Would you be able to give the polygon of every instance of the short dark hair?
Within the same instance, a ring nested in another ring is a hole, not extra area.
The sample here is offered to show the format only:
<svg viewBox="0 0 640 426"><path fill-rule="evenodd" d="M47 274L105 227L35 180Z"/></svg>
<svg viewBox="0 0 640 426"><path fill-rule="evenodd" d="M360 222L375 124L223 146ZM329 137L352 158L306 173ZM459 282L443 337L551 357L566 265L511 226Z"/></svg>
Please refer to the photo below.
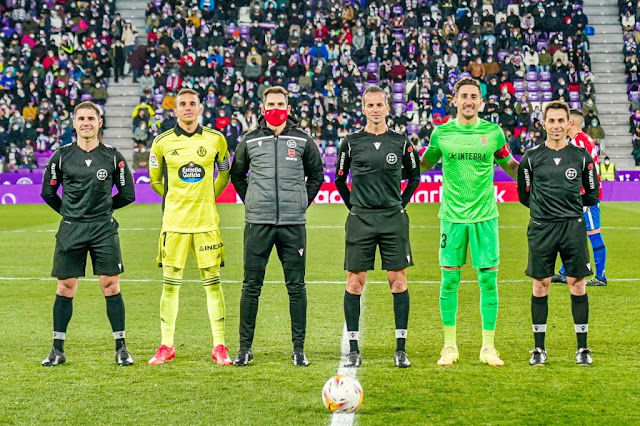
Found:
<svg viewBox="0 0 640 426"><path fill-rule="evenodd" d="M91 109L95 111L99 119L100 117L101 119L101 112L98 106L94 103L90 101L85 101L75 106L74 111L74 118L80 108L81 109Z"/></svg>
<svg viewBox="0 0 640 426"><path fill-rule="evenodd" d="M366 95L370 93L383 93L386 106L387 105L389 105L389 102L387 93L380 86L374 85L370 85L372 86L367 87L363 93L361 98L363 106L365 104L364 100L365 100Z"/></svg>
<svg viewBox="0 0 640 426"><path fill-rule="evenodd" d="M584 118L584 114L581 110L577 109L571 109L570 111L570 115L578 116L582 118Z"/></svg>
<svg viewBox="0 0 640 426"><path fill-rule="evenodd" d="M288 106L288 97L289 93L284 87L280 86L274 86L269 88L264 91L262 97L263 103L266 103L266 99L269 94L280 94L284 95L285 101L285 102Z"/></svg>
<svg viewBox="0 0 640 426"><path fill-rule="evenodd" d="M566 102L558 101L552 101L544 108L543 117L544 120L546 120L548 110L553 109L560 109L565 111L567 116L568 120L570 116L570 109Z"/></svg>
<svg viewBox="0 0 640 426"><path fill-rule="evenodd" d="M176 99L182 95L188 95L186 94L194 95L199 98L199 94L195 90L186 88L182 88L178 93L176 97Z"/></svg>
<svg viewBox="0 0 640 426"><path fill-rule="evenodd" d="M462 78L457 81L454 87L454 93L456 97L461 87L466 85L470 85L478 88L479 92L482 93L482 91L480 85L477 80L474 79L469 77L464 77L466 78Z"/></svg>

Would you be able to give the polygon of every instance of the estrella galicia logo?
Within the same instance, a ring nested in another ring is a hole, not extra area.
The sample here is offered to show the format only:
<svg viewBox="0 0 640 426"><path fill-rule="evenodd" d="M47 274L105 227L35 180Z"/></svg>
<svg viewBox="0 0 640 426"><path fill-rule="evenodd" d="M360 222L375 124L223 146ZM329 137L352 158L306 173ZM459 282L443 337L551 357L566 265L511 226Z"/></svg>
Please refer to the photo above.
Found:
<svg viewBox="0 0 640 426"><path fill-rule="evenodd" d="M203 167L193 162L191 162L179 168L178 174L181 180L185 182L194 183L201 181L205 175L205 171Z"/></svg>

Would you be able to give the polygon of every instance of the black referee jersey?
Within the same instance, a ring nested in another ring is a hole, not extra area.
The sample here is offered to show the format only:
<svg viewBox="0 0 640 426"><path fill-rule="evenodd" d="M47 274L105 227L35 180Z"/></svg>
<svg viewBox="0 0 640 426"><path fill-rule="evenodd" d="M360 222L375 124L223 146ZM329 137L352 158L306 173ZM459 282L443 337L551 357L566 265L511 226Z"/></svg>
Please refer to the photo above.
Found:
<svg viewBox="0 0 640 426"><path fill-rule="evenodd" d="M531 217L546 220L556 221L581 217L583 213L583 206L589 206L596 205L599 201L599 184L595 165L591 156L585 149L569 144L558 151L551 149L544 143L525 152L521 160L518 170L518 191L520 202L530 208ZM580 194L583 187L584 193Z"/></svg>
<svg viewBox="0 0 640 426"><path fill-rule="evenodd" d="M336 186L347 207L355 206L372 209L382 209L406 205L417 188L420 180L419 160L415 148L406 136L390 130L380 135L374 135L363 130L346 136L341 143L337 169ZM406 169L409 181L405 189L401 192L402 168ZM347 185L347 174L351 172L352 187L350 191Z"/></svg>
<svg viewBox="0 0 640 426"><path fill-rule="evenodd" d="M45 171L41 194L46 203L65 218L74 219L90 219L110 216L114 210L125 206L133 202L135 198L133 178L131 173L122 154L113 147L101 143L94 149L88 152L81 149L75 142L58 149L52 156ZM63 198L58 197L57 190L61 184L63 188ZM118 193L112 196L112 189L114 185L118 188Z"/></svg>

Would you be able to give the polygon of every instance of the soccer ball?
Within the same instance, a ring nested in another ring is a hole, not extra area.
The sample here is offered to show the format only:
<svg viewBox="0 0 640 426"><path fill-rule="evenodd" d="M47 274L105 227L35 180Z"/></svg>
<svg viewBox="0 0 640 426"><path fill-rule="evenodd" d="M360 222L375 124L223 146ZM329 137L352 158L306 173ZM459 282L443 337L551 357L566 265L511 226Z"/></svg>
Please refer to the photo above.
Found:
<svg viewBox="0 0 640 426"><path fill-rule="evenodd" d="M362 387L356 379L350 376L341 375L337 375L330 378L325 384L323 388L322 396L324 404L329 411L333 413L352 413L358 410L362 402L364 394Z"/></svg>

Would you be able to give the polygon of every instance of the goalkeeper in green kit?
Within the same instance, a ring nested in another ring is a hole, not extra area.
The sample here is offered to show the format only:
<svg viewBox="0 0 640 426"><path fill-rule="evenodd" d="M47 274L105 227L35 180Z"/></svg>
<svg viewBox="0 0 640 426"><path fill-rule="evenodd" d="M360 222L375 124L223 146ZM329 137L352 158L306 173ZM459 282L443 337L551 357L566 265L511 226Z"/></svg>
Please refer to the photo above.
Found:
<svg viewBox="0 0 640 426"><path fill-rule="evenodd" d="M432 134L430 145L421 160L421 173L431 169L442 158L443 183L441 205L439 215L441 222L439 261L442 269L440 297L440 308L444 331L444 345L438 365L451 365L457 361L459 356L456 344L456 317L458 306L457 292L460 281L461 268L466 262L468 245L470 248L473 268L477 270L480 289L480 305L482 321L482 346L479 359L484 363L494 366L504 365L494 345L494 339L498 308L497 276L499 260L498 212L494 192L494 159L515 181L517 174L518 162L511 156L503 131L499 126L479 118L478 111L483 102L480 87L476 80L464 77L455 84L454 104L457 109L457 118L437 127Z"/></svg>

